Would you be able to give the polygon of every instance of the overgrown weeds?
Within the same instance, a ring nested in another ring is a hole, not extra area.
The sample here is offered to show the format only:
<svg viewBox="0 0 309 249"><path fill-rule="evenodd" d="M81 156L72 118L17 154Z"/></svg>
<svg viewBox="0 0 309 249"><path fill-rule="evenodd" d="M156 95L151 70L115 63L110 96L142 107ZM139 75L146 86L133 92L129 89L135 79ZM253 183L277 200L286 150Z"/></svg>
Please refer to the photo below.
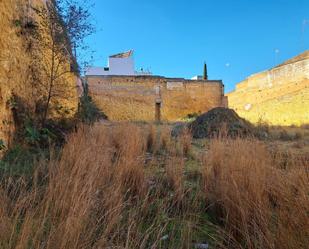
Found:
<svg viewBox="0 0 309 249"><path fill-rule="evenodd" d="M304 248L308 241L308 228L308 207L309 201L307 193L309 188L308 181L308 174L307 170L308 162L297 160L293 161L285 156L285 164L290 164L289 168L281 169L282 158L272 157L267 150L263 143L252 140L244 140L238 139L224 141L216 140L212 142L210 151L205 160L204 179L205 183L204 188L209 202L214 205L212 208L216 216L224 225L231 237L238 241L242 241L246 248Z"/></svg>
<svg viewBox="0 0 309 249"><path fill-rule="evenodd" d="M230 139L223 137L211 140L208 149L201 150L204 159L197 162L202 178L200 182L193 178L186 178L187 162L194 159L187 157L185 151L192 150L191 137L170 138L169 129L121 123L108 126L97 124L92 127L82 126L74 133L69 136L60 156L53 156L49 162L41 161L34 175L31 186L21 183L13 185L3 180L0 189L0 248L193 248L198 244L208 244L214 248L306 248L308 241L309 186L308 163L305 158L284 157L279 153L269 152L263 142L252 139ZM152 165L148 164L146 158L150 155L155 158L160 157L160 163L154 160Z"/></svg>

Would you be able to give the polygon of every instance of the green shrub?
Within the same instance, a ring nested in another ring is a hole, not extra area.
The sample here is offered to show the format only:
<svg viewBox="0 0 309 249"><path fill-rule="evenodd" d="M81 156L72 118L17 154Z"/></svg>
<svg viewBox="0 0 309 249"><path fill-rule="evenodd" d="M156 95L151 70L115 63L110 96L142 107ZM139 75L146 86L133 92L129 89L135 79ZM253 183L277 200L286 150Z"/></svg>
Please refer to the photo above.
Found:
<svg viewBox="0 0 309 249"><path fill-rule="evenodd" d="M279 135L279 139L285 141L301 140L304 136L304 134L298 131L294 133L294 132L289 133L289 132L283 129L283 130L280 131Z"/></svg>
<svg viewBox="0 0 309 249"><path fill-rule="evenodd" d="M294 138L295 140L299 140L303 138L303 134L300 132L296 132Z"/></svg>
<svg viewBox="0 0 309 249"><path fill-rule="evenodd" d="M33 151L35 150L29 148L23 147L20 145L16 145L16 146L8 150L0 162L0 177L7 176L16 176L16 177L24 175L31 175L33 172L35 158L37 157L38 153L38 151Z"/></svg>
<svg viewBox="0 0 309 249"><path fill-rule="evenodd" d="M0 140L0 151L4 150L6 147L4 142L1 138Z"/></svg>
<svg viewBox="0 0 309 249"><path fill-rule="evenodd" d="M22 23L21 20L17 19L13 20L13 25L16 27L22 27Z"/></svg>
<svg viewBox="0 0 309 249"><path fill-rule="evenodd" d="M280 131L279 135L279 139L285 141L290 141L294 139L294 136L290 134L285 130L283 129L284 130Z"/></svg>
<svg viewBox="0 0 309 249"><path fill-rule="evenodd" d="M25 139L27 143L31 144L35 144L39 142L40 140L40 133L38 129L34 126L28 125L26 125L25 130Z"/></svg>
<svg viewBox="0 0 309 249"><path fill-rule="evenodd" d="M84 92L79 102L78 119L85 123L90 124L91 124L101 119L106 119L108 118L96 105L93 101L91 97L91 96L88 95L88 92L86 87L84 87Z"/></svg>
<svg viewBox="0 0 309 249"><path fill-rule="evenodd" d="M199 113L193 112L195 113L191 113L187 115L187 118L190 119L194 119L198 117L201 113Z"/></svg>

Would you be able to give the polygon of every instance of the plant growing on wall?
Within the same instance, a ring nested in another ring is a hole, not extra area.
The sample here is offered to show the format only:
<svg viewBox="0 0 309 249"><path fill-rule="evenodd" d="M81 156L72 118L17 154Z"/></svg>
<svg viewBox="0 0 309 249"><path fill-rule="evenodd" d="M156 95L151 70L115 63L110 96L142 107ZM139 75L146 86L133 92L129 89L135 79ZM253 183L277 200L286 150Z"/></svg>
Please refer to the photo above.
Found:
<svg viewBox="0 0 309 249"><path fill-rule="evenodd" d="M6 147L4 142L1 138L0 140L0 151L4 150Z"/></svg>

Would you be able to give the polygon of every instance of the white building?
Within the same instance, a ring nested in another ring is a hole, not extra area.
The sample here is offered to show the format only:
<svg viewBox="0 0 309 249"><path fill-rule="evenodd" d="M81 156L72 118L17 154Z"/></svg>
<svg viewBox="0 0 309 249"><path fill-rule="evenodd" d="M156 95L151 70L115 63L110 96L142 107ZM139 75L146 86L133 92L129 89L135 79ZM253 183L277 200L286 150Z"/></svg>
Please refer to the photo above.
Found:
<svg viewBox="0 0 309 249"><path fill-rule="evenodd" d="M133 55L133 50L130 50L130 51L113 55L109 56L108 61L108 66L106 67L89 67L86 72L86 75L99 76L105 76L112 75L117 76L121 75L125 76L146 75L151 75L151 73L146 71L141 70L140 72L135 71L135 67Z"/></svg>
<svg viewBox="0 0 309 249"><path fill-rule="evenodd" d="M203 76L198 75L193 77L192 76L191 80L203 80L204 79Z"/></svg>

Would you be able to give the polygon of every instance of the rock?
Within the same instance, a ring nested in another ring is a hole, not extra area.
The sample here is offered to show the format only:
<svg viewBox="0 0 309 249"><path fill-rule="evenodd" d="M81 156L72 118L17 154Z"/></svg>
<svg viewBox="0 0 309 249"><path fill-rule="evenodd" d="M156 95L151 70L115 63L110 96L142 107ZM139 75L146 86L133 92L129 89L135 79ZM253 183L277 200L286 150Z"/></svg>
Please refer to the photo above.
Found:
<svg viewBox="0 0 309 249"><path fill-rule="evenodd" d="M162 236L160 240L166 240L170 237L168 235L164 235L163 238Z"/></svg>
<svg viewBox="0 0 309 249"><path fill-rule="evenodd" d="M208 243L196 243L195 245L194 243L194 248L197 249L208 249L209 247Z"/></svg>

